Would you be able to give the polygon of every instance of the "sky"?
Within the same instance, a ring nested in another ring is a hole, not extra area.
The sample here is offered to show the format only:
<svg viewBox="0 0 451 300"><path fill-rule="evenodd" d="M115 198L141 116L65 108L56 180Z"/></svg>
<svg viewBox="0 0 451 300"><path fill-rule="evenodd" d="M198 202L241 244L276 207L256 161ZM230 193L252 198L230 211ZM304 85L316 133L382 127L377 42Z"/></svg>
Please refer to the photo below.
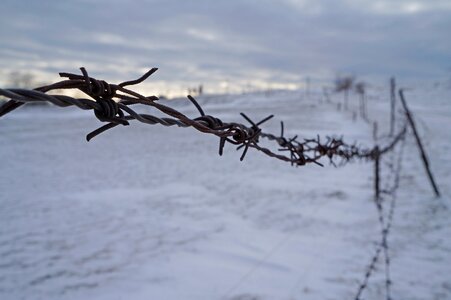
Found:
<svg viewBox="0 0 451 300"><path fill-rule="evenodd" d="M255 88L301 88L307 77L314 83L322 83L340 75L352 75L370 80L385 80L394 75L400 80L425 80L451 76L451 0L412 1L408 0L346 0L342 1L324 0L194 0L190 1L176 0L123 1L115 0L84 0L70 1L42 0L36 1L2 0L0 12L0 84L7 85L11 72L32 73L39 82L48 83L59 80L58 72L79 73L79 67L85 66L91 76L116 83L138 77L152 67L160 68L143 87L157 94L176 95L202 83L206 92L236 91Z"/></svg>

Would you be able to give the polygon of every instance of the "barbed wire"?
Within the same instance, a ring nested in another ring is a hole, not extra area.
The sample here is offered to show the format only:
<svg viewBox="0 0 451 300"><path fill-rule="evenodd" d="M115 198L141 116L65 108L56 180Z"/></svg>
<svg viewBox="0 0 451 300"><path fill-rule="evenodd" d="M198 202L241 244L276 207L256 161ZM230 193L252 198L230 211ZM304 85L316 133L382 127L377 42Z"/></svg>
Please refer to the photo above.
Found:
<svg viewBox="0 0 451 300"><path fill-rule="evenodd" d="M241 112L241 116L249 125L236 122L227 122L206 113L197 100L188 94L188 99L196 108L200 116L191 118L173 108L159 102L159 98L155 96L144 96L126 87L139 84L156 72L158 68L153 68L137 79L115 84L110 84L103 80L99 80L89 76L86 69L81 67L81 74L59 73L64 80L34 89L0 89L0 95L10 99L0 107L0 118L25 104L35 102L48 102L60 107L74 106L83 110L92 110L96 118L105 124L87 134L86 139L89 141L100 134L119 125L126 126L133 120L152 125L191 127L202 133L214 135L219 138L219 155L223 155L226 143L236 146L237 151L242 149L240 160L244 159L250 147L270 157L284 161L296 166L311 164L324 166L320 159L324 158L336 167L357 160L375 161L376 165L375 179L375 202L378 214L378 220L381 227L381 238L367 267L354 299L359 300L367 287L370 278L374 273L380 255L384 254L386 300L391 300L391 292L390 261L388 239L396 206L397 191L399 187L402 157L407 133L408 123L404 120L398 132L385 140L385 145L380 144L369 148L345 143L342 137L326 137L322 139L318 135L314 138L300 140L298 136L286 137L284 123L280 122L280 133L276 135L262 131L261 126L275 115L270 115L257 122ZM380 190L379 165L383 157L391 152L391 161L388 165L390 174L386 188ZM135 104L139 104L152 107L166 116L158 117L154 115L139 113L130 107ZM51 95L47 92L61 90L80 90L90 98L76 98L65 95ZM261 138L275 143L277 150L271 150L261 145ZM385 217L383 202L387 197L391 200ZM395 162L396 147L401 144L397 159ZM324 96L330 101L327 91L323 89Z"/></svg>
<svg viewBox="0 0 451 300"><path fill-rule="evenodd" d="M127 126L133 120L152 125L159 124L165 126L192 127L201 132L219 137L219 154L222 155L225 144L229 143L236 146L238 150L243 149L240 160L244 159L250 147L255 149L270 157L285 161L297 166L302 166L311 163L322 166L320 159L325 157L333 164L343 164L352 160L359 159L374 160L377 154L374 148L361 148L353 144L345 144L341 138L331 137L326 137L326 141L322 142L319 136L311 139L298 140L298 135L290 138L284 136L284 126L282 121L280 136L263 132L260 125L273 118L273 114L256 123L243 112L241 116L250 124L246 126L240 123L232 122L227 123L216 117L206 114L200 105L191 95L187 97L198 110L200 116L193 119L171 107L160 103L157 96L144 96L127 88L128 86L140 84L158 70L153 68L137 79L123 82L118 84L110 84L103 80L99 80L89 76L86 69L81 67L81 75L69 73L58 73L64 80L32 90L26 89L0 89L0 94L10 99L0 107L0 118L24 104L32 102L48 102L61 107L75 106L83 110L93 110L96 118L106 124L89 133L86 137L88 141L100 134L119 125ZM70 90L79 90L93 99L81 98L75 98L64 95L50 95L46 92L59 89ZM167 116L159 117L148 114L138 113L129 106L139 104L153 107ZM393 148L405 132L405 127L379 154L383 154ZM264 138L277 144L277 152L261 146L259 138Z"/></svg>

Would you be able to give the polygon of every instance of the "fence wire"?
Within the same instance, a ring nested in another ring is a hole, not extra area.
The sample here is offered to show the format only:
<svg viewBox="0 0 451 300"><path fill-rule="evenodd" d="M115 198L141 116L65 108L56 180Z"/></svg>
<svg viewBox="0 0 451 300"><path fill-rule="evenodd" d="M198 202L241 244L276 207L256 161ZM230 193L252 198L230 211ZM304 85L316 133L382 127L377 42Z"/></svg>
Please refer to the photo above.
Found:
<svg viewBox="0 0 451 300"><path fill-rule="evenodd" d="M219 137L219 154L222 155L226 143L236 146L238 150L242 149L240 160L244 159L250 147L273 158L288 162L296 166L302 166L312 163L322 166L320 159L325 157L334 165L348 162L355 159L375 160L378 151L382 154L391 150L399 141L405 133L405 126L398 134L386 147L380 150L373 148L362 148L355 145L344 143L341 138L327 137L322 142L319 136L315 138L299 140L298 136L290 137L284 137L284 125L281 121L281 132L277 135L261 131L261 125L273 117L273 114L259 121L254 121L244 113L240 114L249 125L235 122L226 122L216 117L206 114L200 105L191 95L187 97L198 110L200 116L193 119L175 109L161 103L156 96L144 96L126 87L141 83L158 70L154 67L138 79L115 84L110 84L103 80L99 80L89 76L86 70L82 66L81 75L69 73L59 73L65 80L31 90L27 89L0 89L0 95L4 96L10 100L0 107L0 117L10 113L24 104L32 102L48 102L61 107L75 106L83 110L93 110L96 118L106 124L89 133L86 137L88 141L105 131L120 125L127 126L133 120L152 125L159 124L165 126L192 127L201 132ZM138 113L130 107L136 104L140 104L153 107L163 113L166 117L158 117L153 115ZM75 98L64 95L50 95L46 92L59 89L81 91L91 98ZM260 145L260 138L264 138L275 143L276 150L271 150Z"/></svg>

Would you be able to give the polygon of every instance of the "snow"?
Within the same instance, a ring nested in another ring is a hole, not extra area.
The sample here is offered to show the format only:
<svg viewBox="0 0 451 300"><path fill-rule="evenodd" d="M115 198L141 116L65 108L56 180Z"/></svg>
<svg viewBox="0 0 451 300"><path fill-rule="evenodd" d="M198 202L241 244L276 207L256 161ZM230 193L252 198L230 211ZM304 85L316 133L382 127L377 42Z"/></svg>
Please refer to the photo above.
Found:
<svg viewBox="0 0 451 300"><path fill-rule="evenodd" d="M372 163L356 162L337 169L327 164L324 168L313 165L298 168L251 150L242 163L232 145L226 145L224 156L218 157L218 138L197 132L193 129L170 128L134 123L130 126L113 128L87 144L84 135L99 125L91 113L70 108L25 108L0 118L0 299L353 299L380 238L380 228L373 199ZM438 199L434 197L421 163L413 138L407 139L401 181L392 231L389 237L393 299L451 299L451 219L449 215L451 157L450 152L451 105L449 89L425 87L405 92L431 160L431 166L443 196ZM336 105L320 102L317 95L305 100L302 92L278 92L264 94L206 97L198 99L206 113L231 121L241 121L239 112L244 112L256 121L274 113L276 118L264 124L263 130L279 133L279 120L284 120L287 136L311 137L343 134L348 142L356 141L369 147L373 146L372 127L358 118L354 123L351 112L336 111ZM388 88L372 90L369 98L370 118L379 122L380 136L388 131ZM382 258L363 295L365 299L384 299L384 268ZM192 117L199 115L187 99L168 103ZM334 103L342 100L342 95L332 95ZM349 103L358 103L354 94ZM146 107L138 110L155 113Z"/></svg>

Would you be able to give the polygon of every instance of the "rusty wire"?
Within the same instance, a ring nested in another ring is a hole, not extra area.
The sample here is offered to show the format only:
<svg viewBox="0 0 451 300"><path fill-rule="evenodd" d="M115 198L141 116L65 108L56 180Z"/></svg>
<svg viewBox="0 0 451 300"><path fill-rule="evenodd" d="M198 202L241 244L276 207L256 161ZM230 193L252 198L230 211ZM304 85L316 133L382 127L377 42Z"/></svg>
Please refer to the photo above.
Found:
<svg viewBox="0 0 451 300"><path fill-rule="evenodd" d="M241 116L250 124L248 126L233 122L227 123L216 117L205 114L202 108L192 96L187 97L199 111L200 116L193 119L174 109L157 101L158 97L154 96L146 97L127 88L129 86L141 83L158 70L154 67L136 80L126 81L119 84L110 84L103 80L99 80L89 76L84 67L80 68L82 74L62 73L58 74L66 80L31 90L25 89L0 89L0 95L11 99L0 107L0 117L11 112L25 103L36 102L49 102L59 107L75 106L84 110L93 110L96 118L100 121L108 123L89 133L86 137L88 141L101 133L118 125L127 126L132 119L149 125L159 124L165 126L192 127L201 132L214 135L220 138L219 145L219 154L222 155L225 144L229 143L237 146L237 150L244 149L239 160L243 160L247 153L249 148L255 149L273 158L288 162L297 166L301 166L312 163L322 166L323 165L319 160L323 157L328 158L331 163L335 165L334 160L340 160L340 164L355 159L374 159L376 154L375 149L363 149L351 144L345 144L341 138L327 137L323 143L318 135L315 139L306 139L299 141L297 136L289 138L284 137L284 126L281 122L281 135L275 135L263 132L259 126L273 117L273 114L256 123L242 112ZM137 113L130 106L136 104L140 104L154 107L168 117L157 117L153 115ZM63 95L50 95L46 92L60 89L81 91L92 99L76 98ZM278 153L260 145L259 138L264 138L277 143ZM382 152L387 152L398 143L399 137L404 135L405 131L401 131ZM288 155L284 155L287 151Z"/></svg>

